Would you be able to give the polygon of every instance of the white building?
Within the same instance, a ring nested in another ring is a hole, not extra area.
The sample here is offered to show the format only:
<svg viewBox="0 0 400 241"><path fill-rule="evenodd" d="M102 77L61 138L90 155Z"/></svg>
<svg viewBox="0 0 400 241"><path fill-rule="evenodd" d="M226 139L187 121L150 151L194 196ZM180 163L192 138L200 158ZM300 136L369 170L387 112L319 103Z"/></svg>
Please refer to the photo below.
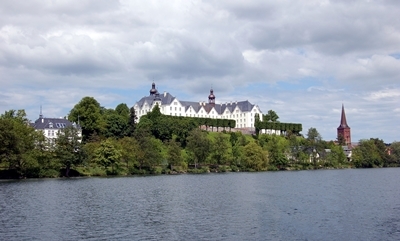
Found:
<svg viewBox="0 0 400 241"><path fill-rule="evenodd" d="M187 101L179 100L167 92L162 94L158 93L154 82L150 91L150 95L142 98L134 106L139 122L141 116L145 115L157 104L159 105L161 113L165 115L206 118L223 119L231 119L236 121L236 128L254 128L254 120L255 114L259 114L261 119L262 113L258 106L250 103L249 101L238 101L221 104L215 104L215 96L212 88L208 97L208 103L200 101L200 102Z"/></svg>
<svg viewBox="0 0 400 241"><path fill-rule="evenodd" d="M44 135L51 145L55 143L55 139L57 138L59 133L63 128L67 127L72 126L78 129L78 136L82 138L82 133L80 125L76 124L77 123L72 123L68 120L63 118L46 118L41 114L40 114L38 119L33 123L29 124L37 131L42 131Z"/></svg>

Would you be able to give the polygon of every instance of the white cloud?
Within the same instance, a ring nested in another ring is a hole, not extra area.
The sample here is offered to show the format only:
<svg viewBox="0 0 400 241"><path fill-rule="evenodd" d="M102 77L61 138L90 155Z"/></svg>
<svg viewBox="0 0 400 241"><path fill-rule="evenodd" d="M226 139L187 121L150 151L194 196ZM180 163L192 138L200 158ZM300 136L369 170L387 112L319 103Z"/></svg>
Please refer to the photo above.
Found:
<svg viewBox="0 0 400 241"><path fill-rule="evenodd" d="M335 135L337 111L343 102L349 109L349 114L357 115L352 125L355 135L362 132L365 138L381 135L390 142L400 134L386 129L395 129L393 119L398 108L400 81L400 61L398 57L400 46L400 22L396 21L400 8L399 1L336 1L318 0L294 2L289 0L277 1L182 1L111 1L107 0L53 1L48 0L24 2L5 0L0 2L0 101L0 113L8 109L27 108L33 114L41 103L51 106L51 114L58 116L64 115L85 95L94 95L102 105L111 107L121 102L133 101L148 93L148 86L153 80L164 90L191 100L205 100L211 85L221 101L248 99L254 103L258 103L263 110L276 109L279 115L287 121L300 122L305 126L320 126L323 137L330 138ZM51 98L54 93L61 98Z"/></svg>

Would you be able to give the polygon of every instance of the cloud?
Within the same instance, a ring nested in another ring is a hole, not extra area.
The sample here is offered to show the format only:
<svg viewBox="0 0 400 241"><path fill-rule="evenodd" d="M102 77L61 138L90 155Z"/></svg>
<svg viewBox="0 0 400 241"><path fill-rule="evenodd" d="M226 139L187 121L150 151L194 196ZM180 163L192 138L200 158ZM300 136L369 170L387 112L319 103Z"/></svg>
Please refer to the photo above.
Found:
<svg viewBox="0 0 400 241"><path fill-rule="evenodd" d="M154 1L107 0L53 1L48 0L23 2L4 0L0 4L0 110L27 108L29 115L35 116L41 103L51 115L64 116L83 96L94 96L103 106L112 107L122 102L131 105L147 93L151 82L155 81L160 91L168 91L182 99L205 102L212 86L217 96L217 101L226 102L245 99L258 104L264 112L275 109L284 121L301 122L305 128L311 126L320 129L323 137L334 139L338 123L337 115L342 103L348 108L354 134L358 138L377 136L389 141L399 138L393 123L398 116L400 65L399 59L400 39L400 22L396 21L400 6L399 1L338 1L318 0L294 2L289 0L277 1L221 1L175 0L166 2Z"/></svg>

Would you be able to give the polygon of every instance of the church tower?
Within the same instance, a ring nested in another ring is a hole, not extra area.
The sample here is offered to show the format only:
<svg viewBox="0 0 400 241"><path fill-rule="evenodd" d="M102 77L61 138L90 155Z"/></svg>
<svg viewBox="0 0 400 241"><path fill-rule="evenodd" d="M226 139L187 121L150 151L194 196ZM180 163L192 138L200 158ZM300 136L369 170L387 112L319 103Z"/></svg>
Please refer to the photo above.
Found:
<svg viewBox="0 0 400 241"><path fill-rule="evenodd" d="M209 102L210 105L214 107L215 107L215 96L213 92L213 90L211 87L210 91L210 95L208 96Z"/></svg>
<svg viewBox="0 0 400 241"><path fill-rule="evenodd" d="M344 107L343 103L342 105L341 120L339 127L337 129L337 138L339 142L344 142L345 145L351 145L351 135L350 128L347 123Z"/></svg>

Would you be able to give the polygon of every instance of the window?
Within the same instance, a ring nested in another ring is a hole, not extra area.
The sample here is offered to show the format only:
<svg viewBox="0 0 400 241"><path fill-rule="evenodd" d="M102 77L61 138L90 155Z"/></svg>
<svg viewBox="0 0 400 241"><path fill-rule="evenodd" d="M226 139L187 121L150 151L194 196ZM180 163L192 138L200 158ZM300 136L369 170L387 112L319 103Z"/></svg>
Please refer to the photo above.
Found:
<svg viewBox="0 0 400 241"><path fill-rule="evenodd" d="M170 107L171 112L172 111L172 107Z"/></svg>
<svg viewBox="0 0 400 241"><path fill-rule="evenodd" d="M175 111L177 111L177 107L175 107Z"/></svg>

